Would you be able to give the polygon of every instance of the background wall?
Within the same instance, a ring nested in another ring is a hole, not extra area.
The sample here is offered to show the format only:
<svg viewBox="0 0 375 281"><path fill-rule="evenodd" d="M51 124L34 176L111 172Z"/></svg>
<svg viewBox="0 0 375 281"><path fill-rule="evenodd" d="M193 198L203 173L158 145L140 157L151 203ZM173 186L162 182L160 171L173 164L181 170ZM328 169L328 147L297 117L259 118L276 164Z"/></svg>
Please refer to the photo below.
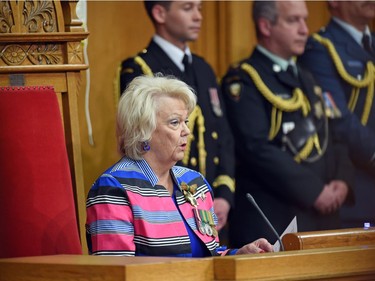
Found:
<svg viewBox="0 0 375 281"><path fill-rule="evenodd" d="M81 139L82 143L83 165L86 194L96 177L119 158L116 148L115 129L115 115L117 99L116 77L119 64L123 58L134 55L147 45L153 33L153 28L144 10L142 1L87 1L87 26L90 33L88 41L88 55L91 75L90 92L90 108L94 142L93 147L89 143L85 114L85 99L84 88L79 98ZM199 40L190 45L191 49L200 55L204 56L213 67L219 78L223 75L229 64L249 55L255 43L255 34L250 15L251 9L251 1L204 1L203 6L203 26ZM308 22L311 31L316 31L327 22L328 14L325 2L317 1L308 1L307 4L310 14Z"/></svg>

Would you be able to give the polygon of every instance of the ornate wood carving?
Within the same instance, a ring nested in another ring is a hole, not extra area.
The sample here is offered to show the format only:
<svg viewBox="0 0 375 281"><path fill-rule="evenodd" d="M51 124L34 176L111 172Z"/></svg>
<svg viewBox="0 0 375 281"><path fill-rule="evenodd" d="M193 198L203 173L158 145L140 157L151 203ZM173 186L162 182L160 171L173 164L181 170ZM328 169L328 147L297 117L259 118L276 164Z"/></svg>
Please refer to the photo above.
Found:
<svg viewBox="0 0 375 281"><path fill-rule="evenodd" d="M53 2L47 1L34 1L26 0L23 5L23 14L24 18L23 20L23 24L26 28L27 32L37 32L39 33L43 31L46 32L56 32L57 28L56 11Z"/></svg>
<svg viewBox="0 0 375 281"><path fill-rule="evenodd" d="M26 33L43 33L58 32L58 26L59 20L58 20L59 8L61 11L60 5L56 5L56 2L52 1L38 0L39 1L27 0L23 1L5 0L0 0L0 33L17 33L21 32Z"/></svg>
<svg viewBox="0 0 375 281"><path fill-rule="evenodd" d="M0 33L10 33L11 31L12 26L14 26L15 25L12 11L9 1L0 1Z"/></svg>
<svg viewBox="0 0 375 281"><path fill-rule="evenodd" d="M78 18L75 11L78 0L67 0L63 1L51 0L0 0L0 73L9 72L23 72L26 66L35 66L34 70L39 72L38 67L43 66L43 71L46 71L45 67L65 66L65 69L71 65L76 69L86 69L87 67L84 62L82 45L81 41L88 37L88 33L82 28L82 23ZM56 67L52 70L56 71Z"/></svg>
<svg viewBox="0 0 375 281"><path fill-rule="evenodd" d="M35 44L12 44L1 46L0 44L0 57L2 61L6 64L10 66L23 65L42 65L63 64L63 55L62 48L61 44L41 44L37 43ZM82 63L83 61L79 62Z"/></svg>

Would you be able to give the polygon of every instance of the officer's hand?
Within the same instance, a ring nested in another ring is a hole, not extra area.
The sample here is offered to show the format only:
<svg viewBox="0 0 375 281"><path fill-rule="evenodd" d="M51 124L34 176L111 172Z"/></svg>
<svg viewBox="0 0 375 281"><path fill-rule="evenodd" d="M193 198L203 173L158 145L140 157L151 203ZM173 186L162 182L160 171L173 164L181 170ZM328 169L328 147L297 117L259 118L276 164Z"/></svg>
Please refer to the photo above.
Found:
<svg viewBox="0 0 375 281"><path fill-rule="evenodd" d="M247 244L241 248L237 251L236 255L246 254L259 253L267 252L271 252L273 251L273 247L272 246L266 239L262 238L260 238L251 243Z"/></svg>
<svg viewBox="0 0 375 281"><path fill-rule="evenodd" d="M340 180L334 180L330 182L330 186L333 188L340 206L344 203L346 198L348 194L349 189L347 184L344 181Z"/></svg>
<svg viewBox="0 0 375 281"><path fill-rule="evenodd" d="M214 200L214 211L218 218L218 222L217 229L219 231L224 227L227 221L228 215L230 208L228 201L222 198L217 198L215 199Z"/></svg>
<svg viewBox="0 0 375 281"><path fill-rule="evenodd" d="M324 214L328 214L334 212L340 205L335 190L332 185L328 184L326 185L325 185L322 191L316 200L314 204L314 206L320 213Z"/></svg>

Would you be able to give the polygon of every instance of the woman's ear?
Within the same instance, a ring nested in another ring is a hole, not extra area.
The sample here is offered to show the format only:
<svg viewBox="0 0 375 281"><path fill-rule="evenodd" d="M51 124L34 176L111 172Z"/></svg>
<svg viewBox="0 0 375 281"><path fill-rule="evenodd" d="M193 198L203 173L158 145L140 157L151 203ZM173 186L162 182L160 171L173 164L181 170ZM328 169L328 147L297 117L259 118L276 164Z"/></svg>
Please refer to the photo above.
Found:
<svg viewBox="0 0 375 281"><path fill-rule="evenodd" d="M271 35L271 31L272 25L270 21L268 19L264 18L260 18L258 21L258 29L261 34L261 36L268 37Z"/></svg>
<svg viewBox="0 0 375 281"><path fill-rule="evenodd" d="M161 24L165 22L165 20L167 12L164 6L157 4L152 8L152 15L156 23Z"/></svg>

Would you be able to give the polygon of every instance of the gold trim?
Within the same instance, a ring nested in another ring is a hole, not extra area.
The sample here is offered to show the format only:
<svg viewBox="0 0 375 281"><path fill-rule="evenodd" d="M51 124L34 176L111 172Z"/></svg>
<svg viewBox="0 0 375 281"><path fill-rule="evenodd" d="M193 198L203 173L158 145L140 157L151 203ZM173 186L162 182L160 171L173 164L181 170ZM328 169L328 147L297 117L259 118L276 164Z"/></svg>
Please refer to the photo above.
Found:
<svg viewBox="0 0 375 281"><path fill-rule="evenodd" d="M310 110L310 105L308 100L303 93L299 88L294 89L292 97L289 99L284 99L273 94L273 93L265 84L255 69L250 65L245 63L241 65L242 69L247 72L254 82L255 85L262 95L278 110L286 112L293 112L298 110L302 110L303 115L306 117ZM279 121L273 121L272 130L270 133L270 135L276 136L279 130L276 130L279 126L276 125L282 122ZM276 116L281 120L281 115L274 112L272 115L276 118Z"/></svg>
<svg viewBox="0 0 375 281"><path fill-rule="evenodd" d="M195 140L194 134L194 130L195 124L197 124L198 136L197 146L198 150L199 172L204 176L206 176L206 161L207 153L205 149L204 134L205 130L204 121L204 117L201 108L197 104L193 111L189 117L189 121L188 125L191 132L188 138L184 157L181 162L186 166L188 166L188 164L191 148L191 143Z"/></svg>
<svg viewBox="0 0 375 281"><path fill-rule="evenodd" d="M265 84L255 69L250 65L246 63L242 63L241 68L246 72L247 72L253 81L256 87L264 97L268 101L273 105L271 116L271 121L269 135L269 140L273 140L276 136L280 129L282 121L282 112L293 112L298 110L302 111L303 116L307 116L311 109L309 101L300 88L293 89L293 96L289 99L283 99L273 94L273 93ZM318 152L321 152L318 136L315 134L310 137L301 151L297 152L294 158L296 162L300 162L301 160L305 160L311 153L315 145Z"/></svg>
<svg viewBox="0 0 375 281"><path fill-rule="evenodd" d="M122 68L122 63L120 63L117 69L114 82L115 96L115 108L117 108L119 100L119 98L121 95L120 83L120 79ZM153 76L153 73L151 69L143 59L139 56L135 56L134 59L135 63L136 63L140 66L143 73L143 74L151 76Z"/></svg>
<svg viewBox="0 0 375 281"><path fill-rule="evenodd" d="M135 58L134 56L134 61L141 67L142 71L145 75L152 76L153 76L153 73L151 69L147 64L140 56L136 56Z"/></svg>
<svg viewBox="0 0 375 281"><path fill-rule="evenodd" d="M359 94L360 89L358 88L353 87L352 90L348 104L348 107L351 112L353 112L355 108L356 104L358 100Z"/></svg>
<svg viewBox="0 0 375 281"><path fill-rule="evenodd" d="M362 113L361 122L364 125L366 125L370 114L373 101L374 93L374 89L375 67L372 61L367 61L366 68L364 78L361 80L357 79L349 74L346 70L333 44L330 40L319 35L315 33L312 35L314 39L325 47L326 47L341 78L353 87L352 93L348 103L348 107L351 112L353 112L355 108L358 98L360 88L368 87L364 108Z"/></svg>
<svg viewBox="0 0 375 281"><path fill-rule="evenodd" d="M214 181L212 185L215 189L216 188L221 185L224 185L228 187L231 191L233 194L235 191L235 180L230 177L227 175L219 175Z"/></svg>
<svg viewBox="0 0 375 281"><path fill-rule="evenodd" d="M310 137L307 141L305 145L302 149L302 150L298 152L298 153L294 158L295 161L299 163L303 160L307 159L309 155L310 155L312 150L314 146L314 141L313 137Z"/></svg>

